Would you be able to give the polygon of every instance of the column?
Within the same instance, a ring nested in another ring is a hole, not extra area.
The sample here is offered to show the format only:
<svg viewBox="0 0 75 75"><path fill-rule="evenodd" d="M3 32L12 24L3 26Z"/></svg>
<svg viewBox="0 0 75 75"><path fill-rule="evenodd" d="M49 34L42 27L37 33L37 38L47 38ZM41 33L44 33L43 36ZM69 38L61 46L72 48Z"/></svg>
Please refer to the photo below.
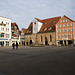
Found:
<svg viewBox="0 0 75 75"><path fill-rule="evenodd" d="M63 44L65 47L65 43L63 39Z"/></svg>
<svg viewBox="0 0 75 75"><path fill-rule="evenodd" d="M68 40L66 40L66 44L68 47Z"/></svg>

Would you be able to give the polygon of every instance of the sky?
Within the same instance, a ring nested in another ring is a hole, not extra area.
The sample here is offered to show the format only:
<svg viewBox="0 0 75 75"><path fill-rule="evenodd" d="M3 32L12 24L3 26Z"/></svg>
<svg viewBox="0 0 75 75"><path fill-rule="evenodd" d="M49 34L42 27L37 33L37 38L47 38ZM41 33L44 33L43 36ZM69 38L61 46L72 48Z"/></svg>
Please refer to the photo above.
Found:
<svg viewBox="0 0 75 75"><path fill-rule="evenodd" d="M23 28L28 28L28 27L32 21L33 21L35 17L41 19L45 19L55 17L61 16L61 18L64 14L65 15L73 20L75 20L75 0L0 0L0 16L10 18L13 24L15 21L18 26L19 26L20 30Z"/></svg>

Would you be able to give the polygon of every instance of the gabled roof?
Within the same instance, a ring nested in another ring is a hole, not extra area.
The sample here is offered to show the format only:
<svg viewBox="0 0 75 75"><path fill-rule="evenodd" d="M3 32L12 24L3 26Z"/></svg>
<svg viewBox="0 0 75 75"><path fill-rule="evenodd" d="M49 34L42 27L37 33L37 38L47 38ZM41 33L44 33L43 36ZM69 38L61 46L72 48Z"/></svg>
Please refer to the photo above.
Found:
<svg viewBox="0 0 75 75"><path fill-rule="evenodd" d="M19 31L19 28L17 24L15 23L11 23L11 26L16 26Z"/></svg>
<svg viewBox="0 0 75 75"><path fill-rule="evenodd" d="M26 31L26 34L31 34L32 32L33 27L33 23L32 21Z"/></svg>
<svg viewBox="0 0 75 75"><path fill-rule="evenodd" d="M22 29L25 35L26 32L26 29L24 28L22 28Z"/></svg>
<svg viewBox="0 0 75 75"><path fill-rule="evenodd" d="M41 22L43 21L37 18L35 18L37 21Z"/></svg>
<svg viewBox="0 0 75 75"><path fill-rule="evenodd" d="M39 32L38 33L50 31L55 31L55 24L60 20L61 16L57 17L51 18L41 20L37 18L35 18L37 21L38 19L38 21L43 23L42 27L41 27ZM26 34L28 34L32 33L33 26L33 22L32 21L26 31ZM47 28L46 29L46 30L43 29Z"/></svg>
<svg viewBox="0 0 75 75"><path fill-rule="evenodd" d="M55 24L59 21L61 17L59 17L61 16L57 17L46 19L42 20L43 24L39 32L43 32L50 31L55 31ZM43 29L47 28L46 29L46 30Z"/></svg>
<svg viewBox="0 0 75 75"><path fill-rule="evenodd" d="M63 17L65 17L70 20L74 22L75 22L75 21L74 21L68 17L64 15Z"/></svg>

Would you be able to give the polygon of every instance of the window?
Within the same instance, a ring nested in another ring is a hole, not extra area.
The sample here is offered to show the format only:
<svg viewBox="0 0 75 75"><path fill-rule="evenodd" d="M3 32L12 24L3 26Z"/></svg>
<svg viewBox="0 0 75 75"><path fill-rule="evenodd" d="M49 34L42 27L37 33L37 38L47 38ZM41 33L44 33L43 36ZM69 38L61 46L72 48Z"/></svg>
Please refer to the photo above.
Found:
<svg viewBox="0 0 75 75"><path fill-rule="evenodd" d="M9 38L9 34L6 34L6 38Z"/></svg>
<svg viewBox="0 0 75 75"><path fill-rule="evenodd" d="M8 30L9 32L9 27Z"/></svg>
<svg viewBox="0 0 75 75"><path fill-rule="evenodd" d="M8 24L9 26L9 21Z"/></svg>
<svg viewBox="0 0 75 75"><path fill-rule="evenodd" d="M70 29L68 29L68 32L70 32Z"/></svg>
<svg viewBox="0 0 75 75"><path fill-rule="evenodd" d="M64 32L66 32L66 29L64 29Z"/></svg>
<svg viewBox="0 0 75 75"><path fill-rule="evenodd" d="M2 23L3 25L3 20Z"/></svg>
<svg viewBox="0 0 75 75"><path fill-rule="evenodd" d="M62 29L61 32L62 34Z"/></svg>
<svg viewBox="0 0 75 75"><path fill-rule="evenodd" d="M50 42L52 42L52 36L50 34Z"/></svg>
<svg viewBox="0 0 75 75"><path fill-rule="evenodd" d="M2 32L2 28L1 26L1 30Z"/></svg>
<svg viewBox="0 0 75 75"><path fill-rule="evenodd" d="M57 28L59 28L59 25L57 25Z"/></svg>
<svg viewBox="0 0 75 75"><path fill-rule="evenodd" d="M70 38L70 35L68 33L68 38Z"/></svg>
<svg viewBox="0 0 75 75"><path fill-rule="evenodd" d="M71 29L71 32L73 32L73 29Z"/></svg>
<svg viewBox="0 0 75 75"><path fill-rule="evenodd" d="M4 27L3 30L4 32Z"/></svg>
<svg viewBox="0 0 75 75"><path fill-rule="evenodd" d="M29 32L27 31L26 31L27 33Z"/></svg>
<svg viewBox="0 0 75 75"><path fill-rule="evenodd" d="M73 34L71 34L71 38L73 38Z"/></svg>
<svg viewBox="0 0 75 75"><path fill-rule="evenodd" d="M61 37L62 39L62 34Z"/></svg>
<svg viewBox="0 0 75 75"><path fill-rule="evenodd" d="M55 21L51 22L54 23L55 23Z"/></svg>
<svg viewBox="0 0 75 75"><path fill-rule="evenodd" d="M61 24L63 22L61 19Z"/></svg>
<svg viewBox="0 0 75 75"><path fill-rule="evenodd" d="M6 41L6 46L9 46L9 41Z"/></svg>
<svg viewBox="0 0 75 75"><path fill-rule="evenodd" d="M44 28L44 31L48 29L46 28Z"/></svg>
<svg viewBox="0 0 75 75"><path fill-rule="evenodd" d="M36 22L33 23L36 24Z"/></svg>
<svg viewBox="0 0 75 75"><path fill-rule="evenodd" d="M7 27L6 30L7 32Z"/></svg>
<svg viewBox="0 0 75 75"><path fill-rule="evenodd" d="M59 38L59 35L56 37Z"/></svg>
<svg viewBox="0 0 75 75"><path fill-rule="evenodd" d="M65 22L65 20L62 21Z"/></svg>
<svg viewBox="0 0 75 75"><path fill-rule="evenodd" d="M7 21L6 24L7 26Z"/></svg>
<svg viewBox="0 0 75 75"><path fill-rule="evenodd" d="M67 27L69 27L69 24L67 24Z"/></svg>
<svg viewBox="0 0 75 75"><path fill-rule="evenodd" d="M62 25L59 26L62 28Z"/></svg>
<svg viewBox="0 0 75 75"><path fill-rule="evenodd" d="M68 22L68 18L66 21Z"/></svg>
<svg viewBox="0 0 75 75"><path fill-rule="evenodd" d="M4 33L1 33L0 36L1 37L3 38L4 37Z"/></svg>
<svg viewBox="0 0 75 75"><path fill-rule="evenodd" d="M66 35L64 33L64 38L66 38Z"/></svg>
<svg viewBox="0 0 75 75"><path fill-rule="evenodd" d="M71 26L73 26L73 23L71 23Z"/></svg>
<svg viewBox="0 0 75 75"><path fill-rule="evenodd" d="M65 27L66 27L65 23L64 26Z"/></svg>
<svg viewBox="0 0 75 75"><path fill-rule="evenodd" d="M59 33L59 30L57 30L57 33Z"/></svg>
<svg viewBox="0 0 75 75"><path fill-rule="evenodd" d="M51 30L51 26L50 28L47 29L50 30Z"/></svg>

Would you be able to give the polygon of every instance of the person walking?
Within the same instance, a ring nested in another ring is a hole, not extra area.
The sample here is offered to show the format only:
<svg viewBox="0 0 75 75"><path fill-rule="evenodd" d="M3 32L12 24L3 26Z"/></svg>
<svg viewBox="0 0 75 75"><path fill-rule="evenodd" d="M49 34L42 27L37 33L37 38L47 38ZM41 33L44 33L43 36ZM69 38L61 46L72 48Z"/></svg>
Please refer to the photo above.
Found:
<svg viewBox="0 0 75 75"><path fill-rule="evenodd" d="M14 42L12 45L14 51L15 46Z"/></svg>
<svg viewBox="0 0 75 75"><path fill-rule="evenodd" d="M16 41L16 48L18 51L18 43Z"/></svg>

